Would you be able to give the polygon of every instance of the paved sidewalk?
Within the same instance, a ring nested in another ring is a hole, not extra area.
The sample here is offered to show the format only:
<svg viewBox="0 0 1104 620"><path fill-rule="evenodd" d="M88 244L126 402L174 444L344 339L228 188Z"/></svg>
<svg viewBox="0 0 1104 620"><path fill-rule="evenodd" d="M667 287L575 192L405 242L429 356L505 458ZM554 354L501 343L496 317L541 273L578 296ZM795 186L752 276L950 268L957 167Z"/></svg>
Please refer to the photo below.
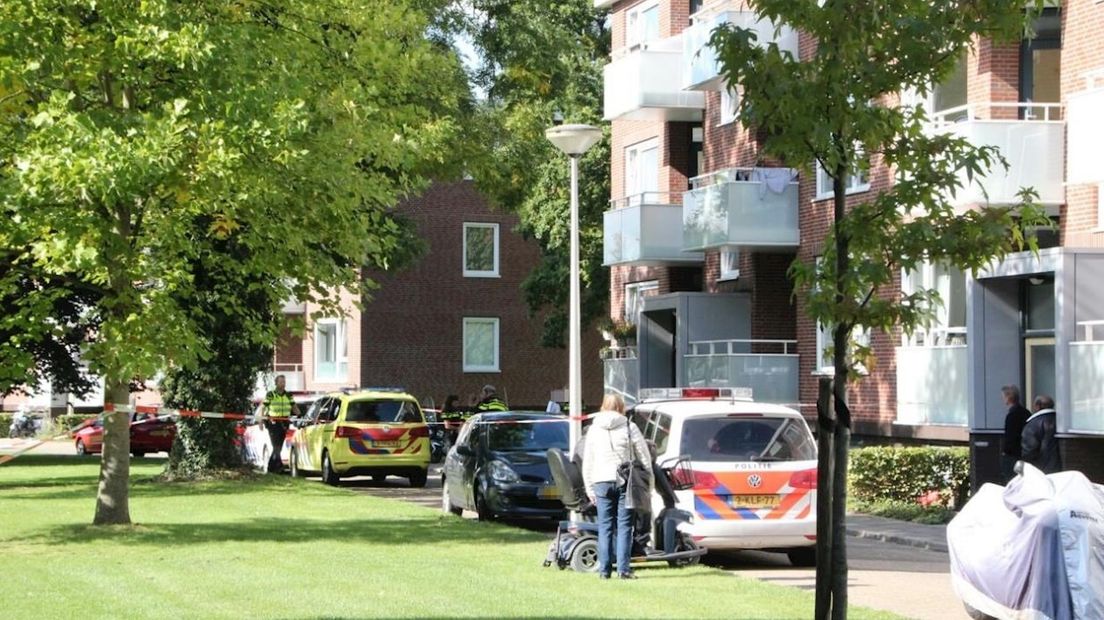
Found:
<svg viewBox="0 0 1104 620"><path fill-rule="evenodd" d="M846 518L846 528L849 536L872 539L920 548L947 554L948 550L945 525L928 525L858 514L849 514Z"/></svg>

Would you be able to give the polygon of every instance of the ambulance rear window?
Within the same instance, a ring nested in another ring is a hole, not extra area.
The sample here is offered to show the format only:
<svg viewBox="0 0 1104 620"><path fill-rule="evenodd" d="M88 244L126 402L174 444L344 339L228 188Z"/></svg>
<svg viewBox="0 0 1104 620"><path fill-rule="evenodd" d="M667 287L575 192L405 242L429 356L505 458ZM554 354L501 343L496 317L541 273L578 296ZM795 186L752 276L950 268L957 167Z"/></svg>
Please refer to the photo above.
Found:
<svg viewBox="0 0 1104 620"><path fill-rule="evenodd" d="M348 403L344 421L352 423L415 423L424 421L422 416L416 404L410 401L394 400L363 400Z"/></svg>
<svg viewBox="0 0 1104 620"><path fill-rule="evenodd" d="M686 419L683 427L680 454L689 455L693 461L795 461L816 459L815 448L803 421L791 418L754 417L750 418L710 417Z"/></svg>

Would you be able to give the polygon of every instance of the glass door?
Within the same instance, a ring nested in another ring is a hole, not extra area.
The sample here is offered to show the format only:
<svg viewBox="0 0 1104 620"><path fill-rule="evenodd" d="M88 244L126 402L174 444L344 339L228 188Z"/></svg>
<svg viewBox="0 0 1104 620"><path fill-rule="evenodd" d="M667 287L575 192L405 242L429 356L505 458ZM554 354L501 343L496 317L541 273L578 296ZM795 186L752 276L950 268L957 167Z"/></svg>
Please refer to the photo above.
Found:
<svg viewBox="0 0 1104 620"><path fill-rule="evenodd" d="M1025 370L1025 383L1027 390L1025 403L1029 405L1033 402L1035 397L1041 394L1054 398L1056 378L1055 351L1055 337L1029 337L1024 340Z"/></svg>

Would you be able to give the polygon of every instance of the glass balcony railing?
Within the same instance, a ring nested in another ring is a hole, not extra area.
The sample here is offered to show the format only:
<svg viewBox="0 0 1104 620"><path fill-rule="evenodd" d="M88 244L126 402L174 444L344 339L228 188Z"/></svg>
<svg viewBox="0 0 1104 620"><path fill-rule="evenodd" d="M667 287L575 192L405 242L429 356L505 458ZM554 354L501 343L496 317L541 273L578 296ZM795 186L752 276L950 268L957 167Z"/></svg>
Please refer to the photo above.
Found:
<svg viewBox="0 0 1104 620"><path fill-rule="evenodd" d="M608 266L626 264L665 264L700 263L704 260L701 252L683 252L682 208L668 193L648 192L612 201L610 210L603 215L603 242L604 264Z"/></svg>
<svg viewBox="0 0 1104 620"><path fill-rule="evenodd" d="M1104 70L1099 70L1085 75L1085 89L1067 96L1066 117L1068 128L1067 137L1068 183L1072 184L1104 182L1104 168L1098 163L1104 159Z"/></svg>
<svg viewBox="0 0 1104 620"><path fill-rule="evenodd" d="M798 219L798 185L795 171L787 168L727 169L692 179L692 189L683 196L683 248L687 250L700 250L730 246L765 250L798 247L800 238Z"/></svg>
<svg viewBox="0 0 1104 620"><path fill-rule="evenodd" d="M751 388L754 401L759 402L793 405L799 404L799 358L796 352L796 341L784 340L720 340L691 342L684 360L687 379L686 385L690 387L732 387Z"/></svg>
<svg viewBox="0 0 1104 620"><path fill-rule="evenodd" d="M670 122L694 122L702 120L705 103L704 93L683 91L684 75L687 69L683 61L682 39L681 35L641 44L615 52L611 63L604 67L604 119L660 120Z"/></svg>
<svg viewBox="0 0 1104 620"><path fill-rule="evenodd" d="M946 330L942 332L930 332L930 336L922 346L905 346L896 348L897 382L897 422L904 424L966 425L968 421L967 402L967 374L968 354L965 330Z"/></svg>
<svg viewBox="0 0 1104 620"><path fill-rule="evenodd" d="M787 26L778 27L769 20L760 18L753 10L738 8L741 3L730 0L711 3L691 16L692 25L683 33L683 54L686 71L683 87L688 90L721 90L724 83L716 53L708 44L714 30L723 23L755 31L759 44L765 46L775 42L781 51L787 51L796 57L798 53L798 36L795 30Z"/></svg>
<svg viewBox="0 0 1104 620"><path fill-rule="evenodd" d="M1097 335L1104 338L1104 320L1078 322L1078 326L1084 328L1085 333L1084 340L1070 343L1070 394L1071 398L1070 431L1078 431L1096 433L1104 433L1104 339L1097 339Z"/></svg>
<svg viewBox="0 0 1104 620"><path fill-rule="evenodd" d="M1008 170L996 163L985 176L969 179L965 171L960 173L961 188L952 197L953 203L964 207L989 204L1017 204L1020 189L1030 187L1036 191L1040 205L1056 208L1065 202L1065 124L1062 105L1041 103L986 103L943 110L932 115L932 131L950 133L966 139L975 146L995 146L1008 163Z"/></svg>
<svg viewBox="0 0 1104 620"><path fill-rule="evenodd" d="M604 393L614 393L620 395L627 405L635 404L639 390L639 362L637 358L635 347L612 349L603 354L604 376Z"/></svg>

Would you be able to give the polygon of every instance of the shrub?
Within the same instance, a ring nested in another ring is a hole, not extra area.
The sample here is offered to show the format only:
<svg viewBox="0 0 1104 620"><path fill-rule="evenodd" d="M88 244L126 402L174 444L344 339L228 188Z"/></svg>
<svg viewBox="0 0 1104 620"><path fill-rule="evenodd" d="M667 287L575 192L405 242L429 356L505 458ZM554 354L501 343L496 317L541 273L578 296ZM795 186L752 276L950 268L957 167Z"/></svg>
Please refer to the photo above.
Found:
<svg viewBox="0 0 1104 620"><path fill-rule="evenodd" d="M97 418L99 414L68 414L57 416L53 421L53 434L59 434L66 433L86 421Z"/></svg>
<svg viewBox="0 0 1104 620"><path fill-rule="evenodd" d="M892 519L925 524L946 524L957 514L952 509L942 506L924 506L914 502L909 503L891 500L886 500L871 502L851 499L848 505L849 511Z"/></svg>
<svg viewBox="0 0 1104 620"><path fill-rule="evenodd" d="M13 415L8 413L0 413L0 438L8 438L13 417Z"/></svg>
<svg viewBox="0 0 1104 620"><path fill-rule="evenodd" d="M849 475L849 487L856 500L868 502L892 501L918 505L921 498L926 496L930 499L932 492L937 492L946 506L956 509L961 507L968 497L970 484L969 471L969 453L967 448L917 447L868 447L851 451Z"/></svg>

